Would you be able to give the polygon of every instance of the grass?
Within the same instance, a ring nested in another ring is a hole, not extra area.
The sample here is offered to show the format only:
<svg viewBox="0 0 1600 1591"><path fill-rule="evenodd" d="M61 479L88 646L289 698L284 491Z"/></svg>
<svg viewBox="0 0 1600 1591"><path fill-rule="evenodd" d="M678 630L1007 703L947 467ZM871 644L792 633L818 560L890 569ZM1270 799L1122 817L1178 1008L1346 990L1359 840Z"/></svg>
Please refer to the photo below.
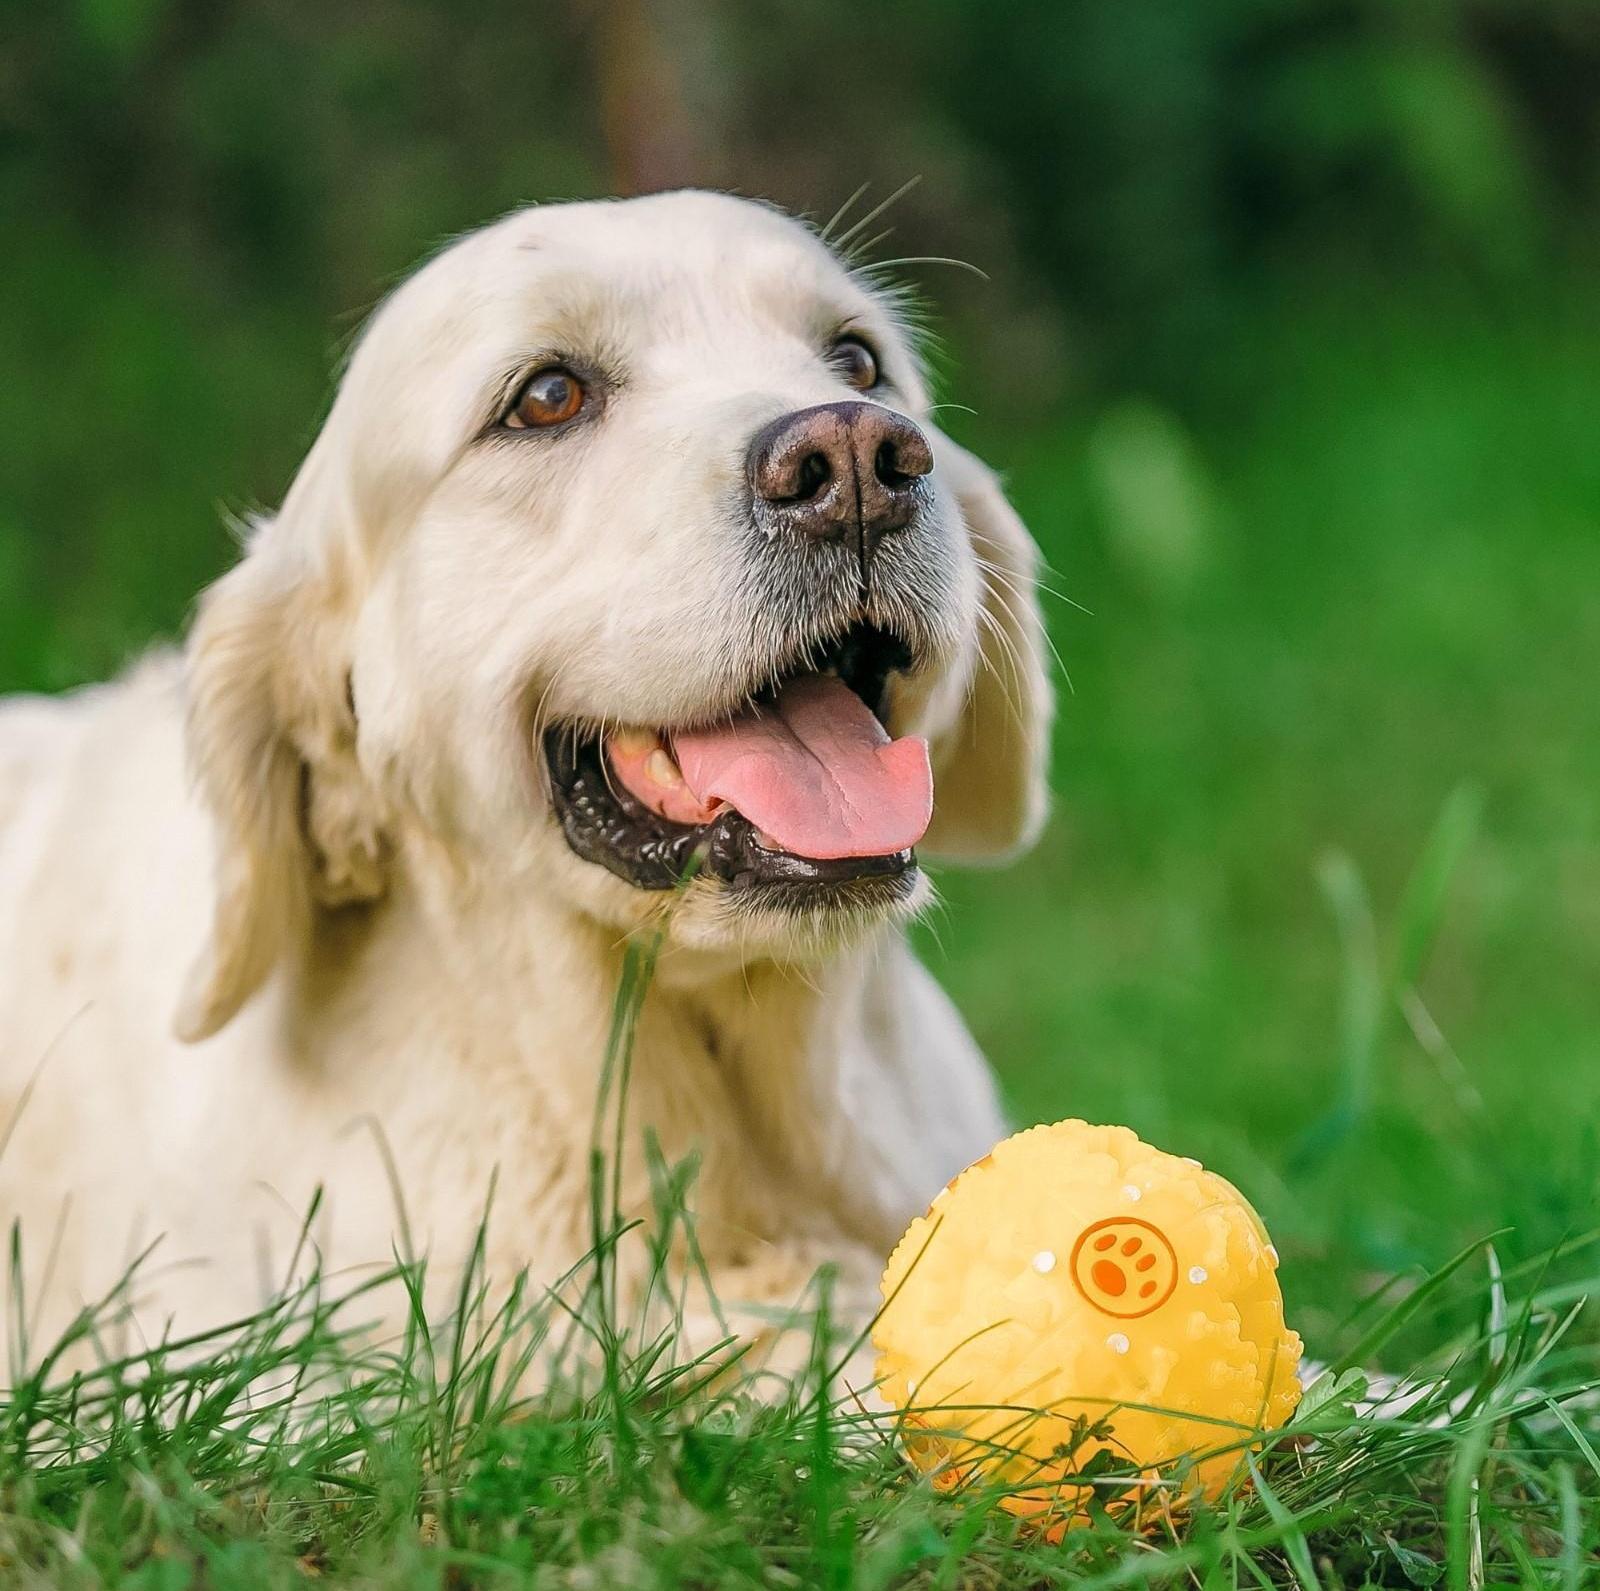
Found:
<svg viewBox="0 0 1600 1591"><path fill-rule="evenodd" d="M50 1394L26 1384L5 1411L0 1546L8 1586L300 1586L312 1577L340 1585L895 1586L1518 1584L1577 1587L1590 1581L1599 1544L1594 1442L1581 1431L1582 1354L1560 1332L1567 1313L1535 1290L1509 1296L1515 1319L1457 1337L1440 1379L1420 1402L1393 1419L1353 1418L1336 1398L1309 1412L1256 1462L1254 1481L1182 1527L1134 1539L1106 1520L1054 1546L1022 1534L983 1489L941 1494L897 1458L893 1418L869 1416L805 1383L777 1402L757 1402L742 1385L707 1386L702 1366L673 1362L669 1345L628 1350L603 1388L521 1401L508 1389L510 1371L548 1321L470 1313L459 1329L430 1344L419 1331L389 1353L360 1348L338 1325L360 1317L360 1302L299 1293L228 1337L195 1346L196 1364L169 1350L118 1362Z"/></svg>
<svg viewBox="0 0 1600 1591"><path fill-rule="evenodd" d="M1589 434L1600 400L1600 316L1584 288L1508 305L1431 294L1359 300L1304 284L1293 301L1258 294L1250 313L1168 360L1188 376L1026 437L974 425L971 441L1010 465L1015 493L1075 607L1052 602L1052 630L1073 677L1057 735L1058 817L1032 860L1002 877L948 875L923 947L993 1058L1018 1121L1074 1114L1119 1122L1224 1171L1260 1208L1281 1251L1289 1319L1336 1368L1414 1372L1423 1401L1383 1419L1353 1414L1350 1382L1259 1454L1260 1479L1180 1531L1134 1541L1109 1521L1054 1548L1023 1538L981 1492L940 1493L900 1462L893 1422L826 1395L819 1376L783 1395L679 1362L673 1342L627 1336L606 1312L607 1198L597 1191L596 1252L578 1286L584 1328L529 1293L507 1310L473 1297L455 1320L376 1346L353 1329L376 1312L372 1291L324 1278L226 1335L106 1364L76 1381L46 1375L40 1348L0 1408L0 1585L705 1586L1395 1585L1580 1587L1598 1576L1600 1329L1585 1299L1600 1273L1600 700L1599 463ZM252 480L252 453L311 413L308 394L276 384L317 357L297 347L238 376L252 391L235 436L204 363L158 373L161 404L213 415L212 430L157 425L130 522L123 476L89 463L61 527L105 522L86 552L18 527L49 529L48 436L67 428L22 406L0 485L2 683L69 684L180 611L197 570L220 561L200 512L219 485ZM595 1349L550 1393L523 1400L510 1389L514 1361L571 1331ZM132 285L107 283L108 326L144 325ZM165 575L147 555L144 531L180 540ZM399 1263L382 1285L417 1287L415 1267ZM843 1352L818 1321L816 1363Z"/></svg>
<svg viewBox="0 0 1600 1591"><path fill-rule="evenodd" d="M1414 1288L1383 1288L1350 1315L1348 1349L1313 1385L1292 1424L1257 1441L1225 1431L1217 1445L1246 1455L1235 1486L1214 1506L1168 1513L1141 1535L1114 1517L1118 1477L1096 1471L1108 1505L1057 1544L1025 1531L999 1506L998 1484L975 1480L947 1491L903 1462L899 1414L873 1412L835 1376L852 1347L827 1315L827 1279L791 1329L809 1333L806 1374L778 1383L733 1339L686 1360L673 1319L657 1330L617 1297L615 1259L622 1243L649 1242L656 1301L672 1299L668 1253L693 1248L688 1169L656 1164L657 1210L647 1225L622 1220L612 1171L622 1133L633 1020L648 991L652 948L629 956L597 1111L591 1175L594 1247L565 1286L493 1295L470 1265L449 1319L432 1322L423 1307L426 1261L398 1260L385 1274L341 1288L316 1272L250 1319L209 1335L123 1353L104 1349L89 1372L57 1372L70 1349L114 1341L127 1284L83 1313L61 1341L17 1365L0 1413L0 1574L15 1587L260 1587L326 1584L422 1588L514 1585L783 1587L1236 1585L1517 1584L1578 1588L1600 1563L1600 1458L1591 1434L1600 1397L1594 1316L1572 1275L1591 1270L1599 1232L1505 1272L1491 1243L1473 1245ZM1362 1367L1420 1331L1437 1345L1412 1365L1408 1386L1371 1394ZM404 1334L387 1342L365 1329L382 1291L398 1288L411 1300ZM533 1364L544 1368L544 1390L528 1391Z"/></svg>
<svg viewBox="0 0 1600 1591"><path fill-rule="evenodd" d="M1352 302L1302 289L1302 297L1232 323L1196 358L1191 397L1145 413L1118 403L1041 438L979 437L983 452L1012 461L1012 488L1055 566L1051 583L1090 611L1051 600L1054 637L1073 679L1057 731L1055 819L1038 852L1003 878L949 874L924 949L995 1064L1019 1121L1066 1113L1128 1123L1147 1137L1227 1168L1274 1230L1302 1327L1321 1344L1376 1276L1434 1268L1472 1239L1504 1227L1508 1255L1526 1260L1600 1217L1600 695L1586 685L1600 673L1600 468L1582 430L1600 402L1600 332L1592 292L1567 290L1515 305L1462 301L1443 292ZM1458 851L1424 960L1404 943L1415 860L1448 807ZM1359 1006L1346 947L1384 980L1377 1048L1352 1037ZM1342 1134L1316 1133L1336 1111ZM1126 478L1163 488L1136 496Z"/></svg>

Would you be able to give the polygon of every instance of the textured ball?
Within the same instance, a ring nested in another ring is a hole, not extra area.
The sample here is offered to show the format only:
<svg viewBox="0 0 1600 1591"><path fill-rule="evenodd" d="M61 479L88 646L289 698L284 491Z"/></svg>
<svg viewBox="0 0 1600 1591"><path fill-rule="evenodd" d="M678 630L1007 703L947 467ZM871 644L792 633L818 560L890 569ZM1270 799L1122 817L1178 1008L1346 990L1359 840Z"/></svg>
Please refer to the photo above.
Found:
<svg viewBox="0 0 1600 1591"><path fill-rule="evenodd" d="M980 1470L1009 1488L1003 1504L1057 1532L1083 1517L1094 1475L1111 1510L1148 1512L1158 1492L1217 1495L1240 1464L1248 1432L1281 1426L1299 1402L1300 1339L1284 1323L1276 1255L1255 1212L1228 1182L1191 1161L1151 1148L1125 1128L1070 1120L1022 1131L956 1177L905 1233L883 1276L884 1309L874 1330L881 1394L903 1413L906 1452L942 1486L954 1486Z"/></svg>

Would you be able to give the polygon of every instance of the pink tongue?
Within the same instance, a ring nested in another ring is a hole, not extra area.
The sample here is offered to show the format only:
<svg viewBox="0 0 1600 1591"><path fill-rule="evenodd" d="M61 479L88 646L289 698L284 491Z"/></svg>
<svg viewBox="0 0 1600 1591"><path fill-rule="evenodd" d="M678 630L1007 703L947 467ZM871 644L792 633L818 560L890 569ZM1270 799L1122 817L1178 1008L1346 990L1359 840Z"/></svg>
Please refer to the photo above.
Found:
<svg viewBox="0 0 1600 1591"><path fill-rule="evenodd" d="M676 735L674 753L690 790L702 803L728 802L779 848L814 859L885 855L912 847L924 836L932 814L932 778L926 742L914 736L891 741L870 709L846 684L832 676L806 675L787 683L773 706L749 710L725 727Z"/></svg>

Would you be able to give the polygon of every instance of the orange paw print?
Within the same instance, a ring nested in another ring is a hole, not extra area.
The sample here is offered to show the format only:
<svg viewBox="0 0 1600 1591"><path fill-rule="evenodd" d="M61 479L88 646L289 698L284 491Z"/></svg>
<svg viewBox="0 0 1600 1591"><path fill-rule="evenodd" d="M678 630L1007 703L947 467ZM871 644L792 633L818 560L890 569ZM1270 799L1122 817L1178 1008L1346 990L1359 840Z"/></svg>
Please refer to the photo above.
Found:
<svg viewBox="0 0 1600 1591"><path fill-rule="evenodd" d="M1153 1312L1171 1296L1177 1285L1177 1261L1170 1242L1160 1230L1147 1221L1132 1217L1112 1217L1092 1224L1078 1237L1071 1255L1071 1275L1081 1295L1095 1308L1116 1318L1134 1318Z"/></svg>

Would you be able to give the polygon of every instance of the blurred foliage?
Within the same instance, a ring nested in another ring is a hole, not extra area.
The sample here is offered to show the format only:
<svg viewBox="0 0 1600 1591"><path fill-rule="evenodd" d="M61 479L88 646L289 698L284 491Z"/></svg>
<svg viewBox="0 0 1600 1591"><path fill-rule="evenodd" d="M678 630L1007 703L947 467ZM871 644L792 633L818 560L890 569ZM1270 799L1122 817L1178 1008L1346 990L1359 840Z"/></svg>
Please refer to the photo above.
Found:
<svg viewBox="0 0 1600 1591"><path fill-rule="evenodd" d="M0 403L7 445L0 456L0 682L54 684L103 671L150 631L174 627L189 593L227 556L218 509L277 500L324 402L330 363L377 295L436 241L524 201L695 182L734 187L824 217L864 180L881 196L909 177L921 182L886 214L878 254L959 255L992 279L926 270L965 372L959 394L997 418L1025 422L1126 389L1183 409L1220 400L1209 351L1249 332L1261 295L1297 283L1445 276L1515 289L1569 256L1600 220L1600 11L1586 0L1012 0L1000 7L963 0L573 0L520 13L472 12L434 0L381 0L340 8L289 0L6 0L0 14L0 298L7 306ZM1119 492L1117 457L1172 441L1169 421L1147 417L1142 442L1128 431L1131 410L1105 435L1101 486Z"/></svg>
<svg viewBox="0 0 1600 1591"><path fill-rule="evenodd" d="M1024 1113L1115 1118L1235 1166L1320 1298L1346 1297L1365 1268L1433 1260L1514 1215L1533 1244L1579 1224L1596 1199L1593 1121L1600 1098L1600 811L1600 615L1599 407L1600 7L1587 0L584 0L511 11L402 0L338 7L297 0L0 0L0 688L56 688L101 675L180 622L195 591L231 557L226 514L279 499L325 405L338 356L383 288L450 234L523 202L698 182L764 195L823 219L865 181L863 208L920 178L883 216L876 256L958 256L988 274L907 266L939 311L949 424L1004 468L1053 565L1052 628L1073 681L1060 726L1060 814L1035 862L1000 879L950 878L935 953ZM1292 1147L1339 1096L1337 943L1313 879L1323 849L1349 853L1386 922L1423 836L1462 780L1484 791L1484 817L1423 986L1449 1045L1386 1048L1363 1119L1333 1165L1286 1181Z"/></svg>

